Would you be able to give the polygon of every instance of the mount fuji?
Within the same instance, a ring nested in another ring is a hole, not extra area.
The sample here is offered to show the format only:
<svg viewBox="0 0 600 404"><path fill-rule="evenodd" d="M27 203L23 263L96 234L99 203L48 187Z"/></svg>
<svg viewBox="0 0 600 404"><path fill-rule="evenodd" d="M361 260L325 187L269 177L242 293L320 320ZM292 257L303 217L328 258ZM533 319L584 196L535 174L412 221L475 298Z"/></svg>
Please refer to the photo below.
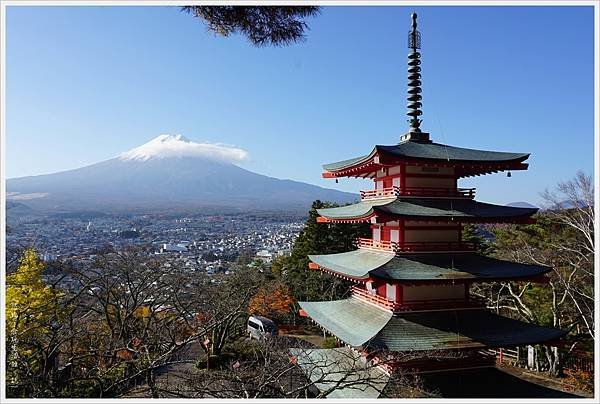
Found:
<svg viewBox="0 0 600 404"><path fill-rule="evenodd" d="M305 209L316 199L340 202L350 202L358 199L356 195L295 181L278 179L251 172L236 165L248 158L247 152L239 148L218 144L196 143L178 135L160 135L149 142L111 159L85 167L51 174L7 179L7 201L22 204L35 210L50 211L97 211L106 212L194 210L203 208L215 211L224 208L247 211Z"/></svg>

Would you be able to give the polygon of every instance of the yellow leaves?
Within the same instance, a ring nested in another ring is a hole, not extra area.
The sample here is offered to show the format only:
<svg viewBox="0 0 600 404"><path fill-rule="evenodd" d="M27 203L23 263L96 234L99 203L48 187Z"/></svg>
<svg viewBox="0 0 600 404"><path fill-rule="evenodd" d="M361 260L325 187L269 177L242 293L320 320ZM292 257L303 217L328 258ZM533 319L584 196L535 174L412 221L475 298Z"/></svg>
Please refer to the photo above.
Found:
<svg viewBox="0 0 600 404"><path fill-rule="evenodd" d="M16 272L7 276L6 305L6 321L7 333L10 337L15 339L14 343L18 345L19 342L48 333L53 322L60 321L60 308L59 301L62 293L46 285L41 277L44 269L44 265L33 248L25 250L21 258ZM20 349L19 354L26 357L32 354L30 350Z"/></svg>
<svg viewBox="0 0 600 404"><path fill-rule="evenodd" d="M7 336L10 340L10 356L14 358L19 357L27 360L30 366L36 368L39 364L39 356L35 350L30 347L34 345L45 344L46 336L50 332L53 325L61 320L60 299L62 293L45 284L42 275L44 264L33 249L28 249L23 252L17 271L6 277L6 328ZM16 377L13 371L12 377Z"/></svg>
<svg viewBox="0 0 600 404"><path fill-rule="evenodd" d="M141 306L136 309L134 315L138 318L142 318L146 319L150 317L152 312L150 307L148 306Z"/></svg>

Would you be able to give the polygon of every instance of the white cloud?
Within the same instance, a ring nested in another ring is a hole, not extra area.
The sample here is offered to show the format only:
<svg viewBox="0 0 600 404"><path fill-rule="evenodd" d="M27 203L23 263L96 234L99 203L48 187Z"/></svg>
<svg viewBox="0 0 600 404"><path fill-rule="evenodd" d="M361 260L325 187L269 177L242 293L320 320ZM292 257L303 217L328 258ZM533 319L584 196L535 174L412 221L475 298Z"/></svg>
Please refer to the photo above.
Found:
<svg viewBox="0 0 600 404"><path fill-rule="evenodd" d="M198 143L191 141L180 135L173 135L163 134L140 146L121 154L119 158L123 160L139 160L144 161L153 158L182 157L197 157L206 158L233 163L240 163L247 160L249 156L247 151L238 147L221 144L203 143Z"/></svg>

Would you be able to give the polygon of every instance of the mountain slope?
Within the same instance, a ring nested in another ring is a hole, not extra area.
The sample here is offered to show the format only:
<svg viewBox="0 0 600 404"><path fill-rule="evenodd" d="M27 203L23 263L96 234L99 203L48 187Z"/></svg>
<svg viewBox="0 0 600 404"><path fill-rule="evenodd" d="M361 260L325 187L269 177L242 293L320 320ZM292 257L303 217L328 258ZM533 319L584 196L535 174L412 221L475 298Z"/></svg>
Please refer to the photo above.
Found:
<svg viewBox="0 0 600 404"><path fill-rule="evenodd" d="M278 179L254 173L225 161L223 156L214 157L197 152L201 149L188 150L187 144L199 145L182 138L168 137L170 151L152 149L154 154L150 155L140 152L142 146L115 158L82 168L52 174L11 179L7 180L7 192L13 193L9 198L19 198L31 207L46 210L91 210L114 211L216 207L227 207L252 210L303 208L308 207L313 200L317 199L341 202L349 202L357 199L355 195L295 181ZM35 198L24 200L23 194L36 194ZM179 147L180 151L172 152ZM155 142L158 138L145 145Z"/></svg>

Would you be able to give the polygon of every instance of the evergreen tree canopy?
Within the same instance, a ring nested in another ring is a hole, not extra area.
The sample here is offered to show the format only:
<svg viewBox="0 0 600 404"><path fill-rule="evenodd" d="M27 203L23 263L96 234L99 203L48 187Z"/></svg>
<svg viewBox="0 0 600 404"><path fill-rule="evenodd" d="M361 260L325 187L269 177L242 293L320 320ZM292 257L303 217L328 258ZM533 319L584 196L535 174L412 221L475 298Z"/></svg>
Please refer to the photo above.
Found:
<svg viewBox="0 0 600 404"><path fill-rule="evenodd" d="M313 203L304 228L297 238L290 256L281 258L275 261L272 269L276 274L280 274L291 289L294 296L297 300L331 300L343 296L347 291L348 285L338 278L327 275L321 272L308 269L309 260L307 255L318 254L330 254L350 251L356 248L355 241L357 237L369 237L370 229L368 223L352 224L317 223L317 209L335 207L339 205L317 200Z"/></svg>
<svg viewBox="0 0 600 404"><path fill-rule="evenodd" d="M302 40L308 27L304 20L319 13L319 7L313 6L287 6L283 7L267 6L184 6L181 10L205 21L209 31L226 37L238 32L247 37L253 45L258 46L272 45L277 46L287 45Z"/></svg>

